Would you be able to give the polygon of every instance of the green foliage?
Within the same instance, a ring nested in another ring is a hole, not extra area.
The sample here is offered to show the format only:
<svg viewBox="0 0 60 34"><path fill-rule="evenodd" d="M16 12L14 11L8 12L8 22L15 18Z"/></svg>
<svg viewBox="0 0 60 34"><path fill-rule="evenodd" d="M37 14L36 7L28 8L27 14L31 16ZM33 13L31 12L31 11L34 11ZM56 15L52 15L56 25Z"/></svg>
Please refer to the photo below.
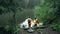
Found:
<svg viewBox="0 0 60 34"><path fill-rule="evenodd" d="M41 33L41 29L37 29L37 32Z"/></svg>
<svg viewBox="0 0 60 34"><path fill-rule="evenodd" d="M51 26L50 27L53 29L59 30L58 29L60 30L60 24L59 26L60 22L59 24L60 21L57 20L56 19L58 18L60 20L59 17L60 19L60 1L59 3L60 0L40 0L40 2L36 0L32 1L33 0L0 0L0 19L1 17L0 24L2 27L3 25L6 30L10 30L14 33L17 33L19 31L18 26L19 26L21 25L16 25L21 22L26 18L31 15L31 17L35 17L39 19L40 22L45 22L43 23L47 25L46 23L49 23L47 24ZM32 15L33 13L33 11L34 10L34 16ZM32 10L31 8L33 7L35 8ZM52 24L49 24L50 22ZM36 5L35 7L33 6ZM39 3L39 7L38 5ZM32 4L32 2L33 2L33 3ZM22 11L22 12L21 13L21 11ZM30 13L30 14L29 15L29 13ZM6 17L6 15L7 15L7 16ZM8 15L9 15L9 16L8 17ZM21 17L21 18L20 19L20 17ZM5 20L4 21L4 19L5 19ZM57 27L56 28L56 26L57 26ZM38 29L38 31L39 31L39 30Z"/></svg>
<svg viewBox="0 0 60 34"><path fill-rule="evenodd" d="M3 24L1 25L1 28L2 26L8 31L11 30L13 33L17 33L18 30L18 27L16 27L16 19L15 19L15 15L17 11L21 11L21 8L20 7L18 8L18 4L14 0L0 0L0 15L1 15L5 13L6 14L6 13L13 12L14 13L12 17L13 17L13 19L10 19L10 17L7 16L8 17L8 21L7 21L8 23L6 23L4 22L4 23L2 22ZM3 24L5 25L3 26ZM5 20L6 20L6 19ZM5 24L4 23L5 23Z"/></svg>
<svg viewBox="0 0 60 34"><path fill-rule="evenodd" d="M53 29L50 30L59 31L60 31L60 25L56 24L58 23L53 23L53 25L52 23L50 27Z"/></svg>
<svg viewBox="0 0 60 34"><path fill-rule="evenodd" d="M24 32L24 34L29 34L26 32Z"/></svg>
<svg viewBox="0 0 60 34"><path fill-rule="evenodd" d="M43 21L52 15L50 14L53 14L53 9L52 5L54 5L48 2L46 2L48 3L44 2L45 4L44 5L36 6L35 5L34 11L35 17L36 17L41 21Z"/></svg>
<svg viewBox="0 0 60 34"><path fill-rule="evenodd" d="M55 0L57 1L53 0L54 1L50 0L51 1L47 0L46 1L42 0L42 3L41 0L40 1L40 6L35 6L34 9L34 13L35 17L39 19L39 21L44 23L44 24L48 26L49 24L52 30L53 29L54 29L58 31L58 28L60 31L60 26L59 28L60 25L59 24L60 20L59 22L60 18L60 13L59 15L60 11L59 9L60 9L60 8L57 8L60 6L60 5L58 1L60 0ZM57 27L56 28L56 26L57 26Z"/></svg>

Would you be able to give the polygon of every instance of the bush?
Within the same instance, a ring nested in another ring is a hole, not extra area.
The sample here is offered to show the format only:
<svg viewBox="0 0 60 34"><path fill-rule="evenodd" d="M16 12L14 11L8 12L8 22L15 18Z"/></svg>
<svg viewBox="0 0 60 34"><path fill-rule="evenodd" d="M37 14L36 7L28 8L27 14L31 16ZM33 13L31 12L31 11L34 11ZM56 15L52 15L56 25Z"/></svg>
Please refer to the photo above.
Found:
<svg viewBox="0 0 60 34"><path fill-rule="evenodd" d="M54 23L50 25L51 30L56 31L60 31L60 25L58 23Z"/></svg>

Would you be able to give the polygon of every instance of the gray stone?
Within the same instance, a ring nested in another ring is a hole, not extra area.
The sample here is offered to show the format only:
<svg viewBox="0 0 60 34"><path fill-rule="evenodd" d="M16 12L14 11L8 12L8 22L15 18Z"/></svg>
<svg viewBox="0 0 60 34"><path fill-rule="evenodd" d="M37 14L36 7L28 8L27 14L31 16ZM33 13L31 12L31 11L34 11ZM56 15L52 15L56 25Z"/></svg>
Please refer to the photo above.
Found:
<svg viewBox="0 0 60 34"><path fill-rule="evenodd" d="M26 31L30 32L34 32L35 31L31 28L30 28Z"/></svg>

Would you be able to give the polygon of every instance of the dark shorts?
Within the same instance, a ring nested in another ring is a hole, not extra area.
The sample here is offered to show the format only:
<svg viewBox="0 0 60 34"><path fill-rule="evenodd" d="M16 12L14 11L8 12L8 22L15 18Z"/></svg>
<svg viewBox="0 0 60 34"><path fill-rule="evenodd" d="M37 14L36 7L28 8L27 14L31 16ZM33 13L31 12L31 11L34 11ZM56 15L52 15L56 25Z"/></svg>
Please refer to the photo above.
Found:
<svg viewBox="0 0 60 34"><path fill-rule="evenodd" d="M34 25L37 26L37 24Z"/></svg>
<svg viewBox="0 0 60 34"><path fill-rule="evenodd" d="M29 28L31 25L32 24L28 24Z"/></svg>

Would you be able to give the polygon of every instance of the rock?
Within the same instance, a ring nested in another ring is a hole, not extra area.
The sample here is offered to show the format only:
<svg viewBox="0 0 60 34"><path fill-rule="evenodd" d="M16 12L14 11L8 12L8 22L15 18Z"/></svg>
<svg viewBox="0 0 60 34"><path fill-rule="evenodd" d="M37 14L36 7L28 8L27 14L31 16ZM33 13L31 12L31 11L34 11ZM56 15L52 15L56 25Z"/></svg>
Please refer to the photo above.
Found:
<svg viewBox="0 0 60 34"><path fill-rule="evenodd" d="M27 31L31 33L35 31L31 28L27 30Z"/></svg>

